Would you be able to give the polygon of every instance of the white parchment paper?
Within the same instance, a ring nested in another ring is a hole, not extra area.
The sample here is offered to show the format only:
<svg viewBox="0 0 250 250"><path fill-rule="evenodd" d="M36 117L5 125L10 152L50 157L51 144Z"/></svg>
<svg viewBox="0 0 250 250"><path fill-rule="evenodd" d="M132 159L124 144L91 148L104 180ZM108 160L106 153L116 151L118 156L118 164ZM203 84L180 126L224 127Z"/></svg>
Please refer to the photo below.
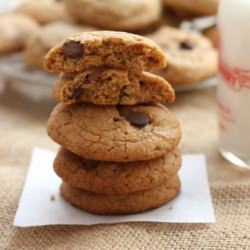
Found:
<svg viewBox="0 0 250 250"><path fill-rule="evenodd" d="M157 209L142 213L133 215L110 216L96 215L90 214L72 206L61 197L59 193L59 188L61 181L54 172L52 165L56 153L40 148L34 148L27 177L19 203L14 222L14 226L25 227L60 224L77 225L87 225L107 223L115 223L137 221L184 223L210 223L215 222L215 220L208 183L205 158L203 155L183 155L183 164L179 174L181 179L182 185L180 195L169 203Z"/></svg>

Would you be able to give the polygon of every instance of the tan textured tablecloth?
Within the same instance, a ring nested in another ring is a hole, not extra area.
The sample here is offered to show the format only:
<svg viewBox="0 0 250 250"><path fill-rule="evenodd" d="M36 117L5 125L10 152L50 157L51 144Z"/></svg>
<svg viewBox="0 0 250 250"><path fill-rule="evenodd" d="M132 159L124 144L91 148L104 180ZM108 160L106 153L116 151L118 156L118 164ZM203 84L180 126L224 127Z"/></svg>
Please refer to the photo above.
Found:
<svg viewBox="0 0 250 250"><path fill-rule="evenodd" d="M33 146L39 146L54 149L58 148L46 135L46 123L48 112L42 115L36 110L34 105L26 104L21 100L6 96L0 98L0 249L93 249L220 249L250 249L250 172L239 170L233 167L219 156L217 144L217 124L215 98L215 91L211 89L178 95L176 104L172 108L181 122L183 130L183 139L181 147L183 152L194 153L201 152L206 154L207 158L209 179L217 222L213 224L172 224L150 223L128 223L113 225L85 226L51 226L32 228L14 228L12 224L24 182L31 153Z"/></svg>

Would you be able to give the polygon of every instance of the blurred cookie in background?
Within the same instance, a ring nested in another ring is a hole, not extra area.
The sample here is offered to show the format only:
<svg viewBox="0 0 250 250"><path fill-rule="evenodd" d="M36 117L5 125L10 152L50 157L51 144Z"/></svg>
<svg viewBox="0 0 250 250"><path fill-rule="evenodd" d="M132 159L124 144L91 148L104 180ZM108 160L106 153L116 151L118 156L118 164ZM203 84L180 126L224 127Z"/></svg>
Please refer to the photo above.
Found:
<svg viewBox="0 0 250 250"><path fill-rule="evenodd" d="M161 0L107 0L103 1L95 0L65 0L65 4L67 9L74 19L81 23L96 26L103 29L116 30L120 30L133 31L143 29L151 25L159 20L161 16L161 12L162 8Z"/></svg>
<svg viewBox="0 0 250 250"><path fill-rule="evenodd" d="M0 16L0 32L1 36L0 45L0 55L7 54L7 53L19 51L23 49L25 45L31 34L35 33L39 28L39 26L36 21L29 17L21 14L8 14Z"/></svg>
<svg viewBox="0 0 250 250"><path fill-rule="evenodd" d="M163 11L162 14L161 19L159 21L160 26L166 25L168 26L175 27L179 27L182 21L183 21L180 17L176 16L173 12L167 11Z"/></svg>
<svg viewBox="0 0 250 250"><path fill-rule="evenodd" d="M45 0L39 1L27 0L23 0L20 5L16 8L16 12L25 14L31 17L41 24L45 24L56 21L60 20L69 22L72 21L71 17L70 17L65 8L64 2L63 1L53 0Z"/></svg>
<svg viewBox="0 0 250 250"><path fill-rule="evenodd" d="M160 19L159 20L148 27L144 29L138 30L135 32L138 34L143 35L145 36L154 32L160 28L161 27L165 25L172 27L174 27L178 28L183 20L183 19L175 15L175 13L168 11L162 11L162 14Z"/></svg>
<svg viewBox="0 0 250 250"><path fill-rule="evenodd" d="M214 47L218 48L218 30L216 26L209 28L203 31L203 34L213 43Z"/></svg>
<svg viewBox="0 0 250 250"><path fill-rule="evenodd" d="M181 15L182 17L186 17L194 15L200 16L209 15L214 15L217 13L218 3L219 5L219 0L162 0L166 8L174 10L177 14L177 15Z"/></svg>
<svg viewBox="0 0 250 250"><path fill-rule="evenodd" d="M154 33L148 36L151 39L157 43L163 50L165 52L168 59L168 66L161 70L157 71L158 74L162 76L172 84L177 85L193 84L210 77L215 75L217 71L217 53L208 39L202 35L190 32L182 31L178 29L166 26L161 28Z"/></svg>
<svg viewBox="0 0 250 250"><path fill-rule="evenodd" d="M32 68L43 68L42 63L43 63L43 59L47 52L58 43L66 37L84 31L92 31L96 28L85 26L76 25L58 21L58 22L51 23L44 26L30 37L27 43L24 53L24 60L27 65Z"/></svg>

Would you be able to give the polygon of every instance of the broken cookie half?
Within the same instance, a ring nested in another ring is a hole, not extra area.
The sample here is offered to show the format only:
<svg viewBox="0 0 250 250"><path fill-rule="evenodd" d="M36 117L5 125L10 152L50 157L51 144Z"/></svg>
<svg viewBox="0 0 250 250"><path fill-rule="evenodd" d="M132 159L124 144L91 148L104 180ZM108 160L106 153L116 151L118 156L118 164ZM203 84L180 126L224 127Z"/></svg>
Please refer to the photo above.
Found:
<svg viewBox="0 0 250 250"><path fill-rule="evenodd" d="M91 68L102 67L110 67L120 69L136 69L140 71L144 70L149 71L165 67L167 63L164 53L157 44L147 38L133 34L131 34L124 32L102 31L98 31L96 32L86 32L73 36L69 37L50 50L46 56L44 62L45 69L51 72L81 72Z"/></svg>
<svg viewBox="0 0 250 250"><path fill-rule="evenodd" d="M99 68L87 70L81 73L62 73L53 90L53 95L56 100L65 104L69 104L81 102L86 102L101 105L133 105L143 103L159 103L168 104L173 102L175 98L175 94L173 89L169 83L164 79L151 73L145 72L130 71L106 68Z"/></svg>

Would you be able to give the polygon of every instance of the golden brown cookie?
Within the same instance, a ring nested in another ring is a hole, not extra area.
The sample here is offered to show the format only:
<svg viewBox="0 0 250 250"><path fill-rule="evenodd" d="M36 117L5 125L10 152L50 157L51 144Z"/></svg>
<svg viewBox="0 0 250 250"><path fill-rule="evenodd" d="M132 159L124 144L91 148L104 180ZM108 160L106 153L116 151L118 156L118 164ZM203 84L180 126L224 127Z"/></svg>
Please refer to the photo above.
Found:
<svg viewBox="0 0 250 250"><path fill-rule="evenodd" d="M77 104L67 105L58 104L53 111L48 121L47 128L49 136L56 142L76 154L84 158L102 161L108 161L123 162L147 160L163 156L174 149L178 144L181 137L181 132L179 123L169 110L165 107L160 105L115 106L104 106L82 103Z"/></svg>
<svg viewBox="0 0 250 250"><path fill-rule="evenodd" d="M163 4L169 9L170 8L176 11L177 11L177 13L191 14L202 15L214 15L217 13L218 3L219 5L219 0L163 0Z"/></svg>
<svg viewBox="0 0 250 250"><path fill-rule="evenodd" d="M151 209L156 208L168 202L178 195L180 188L180 178L176 175L169 180L154 188L142 191L130 193L125 195L108 195L95 193L87 191L83 189L78 189L74 188L67 184L68 183L63 182L61 186L61 193L64 198L71 203L76 206L82 209L92 213L101 214L130 214L142 212Z"/></svg>
<svg viewBox="0 0 250 250"><path fill-rule="evenodd" d="M66 23L61 21L57 21L43 26L36 32L31 35L27 42L24 53L24 59L26 64L31 67L36 68L43 68L43 61L44 57L51 48L64 39L69 36L83 31L91 31L95 29L87 26L82 26Z"/></svg>
<svg viewBox="0 0 250 250"><path fill-rule="evenodd" d="M38 24L34 20L27 16L20 14L8 14L0 16L0 32L1 36L0 45L0 55L21 50L24 48L27 41L31 35L39 29L39 28Z"/></svg>
<svg viewBox="0 0 250 250"><path fill-rule="evenodd" d="M156 72L170 82L172 84L179 85L192 84L213 76L217 73L217 52L214 48L209 40L205 37L201 35L165 26L163 27L150 36L149 37L157 43L162 49L165 53L168 59L168 66Z"/></svg>
<svg viewBox="0 0 250 250"><path fill-rule="evenodd" d="M218 29L215 25L214 27L209 28L203 31L203 34L211 41L215 48L218 48Z"/></svg>
<svg viewBox="0 0 250 250"><path fill-rule="evenodd" d="M92 192L115 195L122 194L149 189L157 186L170 178L177 173L181 165L181 156L178 148L162 157L147 161L143 161L126 163L96 161L84 159L63 148L61 148L56 157L54 163L54 169L58 176L60 177L67 183L73 187L87 190Z"/></svg>
<svg viewBox="0 0 250 250"><path fill-rule="evenodd" d="M143 29L136 31L136 35L137 34L141 35L146 36L153 33L154 32L161 27L167 25L165 26L177 27L177 29L180 25L182 21L182 19L178 17L173 13L169 11L163 11L160 19L156 22L150 26L144 29Z"/></svg>
<svg viewBox="0 0 250 250"><path fill-rule="evenodd" d="M130 71L105 68L97 68L95 69L87 70L81 73L66 73L62 74L53 89L53 95L56 100L65 104L70 104L78 102L86 102L101 105L133 105L141 103L157 103L157 102L166 104L174 102L175 94L173 89L169 83L165 79L150 73L145 72L141 73L136 71Z"/></svg>
<svg viewBox="0 0 250 250"><path fill-rule="evenodd" d="M103 1L97 0L65 0L66 7L70 14L79 22L84 24L88 24L99 27L103 29L110 30L122 30L133 31L144 28L155 22L160 18L161 14L161 0L138 0L134 1L122 0L107 0Z"/></svg>
<svg viewBox="0 0 250 250"><path fill-rule="evenodd" d="M73 20L72 19L66 10L65 6L63 1L57 0L42 0L38 1L30 0L23 0L20 5L16 8L16 13L21 13L29 16L41 24L45 24L50 23L56 21L63 21L70 22Z"/></svg>
<svg viewBox="0 0 250 250"><path fill-rule="evenodd" d="M141 36L124 32L104 31L98 31L94 32L87 32L74 36L68 38L49 51L44 60L44 66L48 71L55 72L81 72L85 70L97 67L110 67L120 69L149 70L158 69L166 66L166 59L165 55L157 44L150 40Z"/></svg>

